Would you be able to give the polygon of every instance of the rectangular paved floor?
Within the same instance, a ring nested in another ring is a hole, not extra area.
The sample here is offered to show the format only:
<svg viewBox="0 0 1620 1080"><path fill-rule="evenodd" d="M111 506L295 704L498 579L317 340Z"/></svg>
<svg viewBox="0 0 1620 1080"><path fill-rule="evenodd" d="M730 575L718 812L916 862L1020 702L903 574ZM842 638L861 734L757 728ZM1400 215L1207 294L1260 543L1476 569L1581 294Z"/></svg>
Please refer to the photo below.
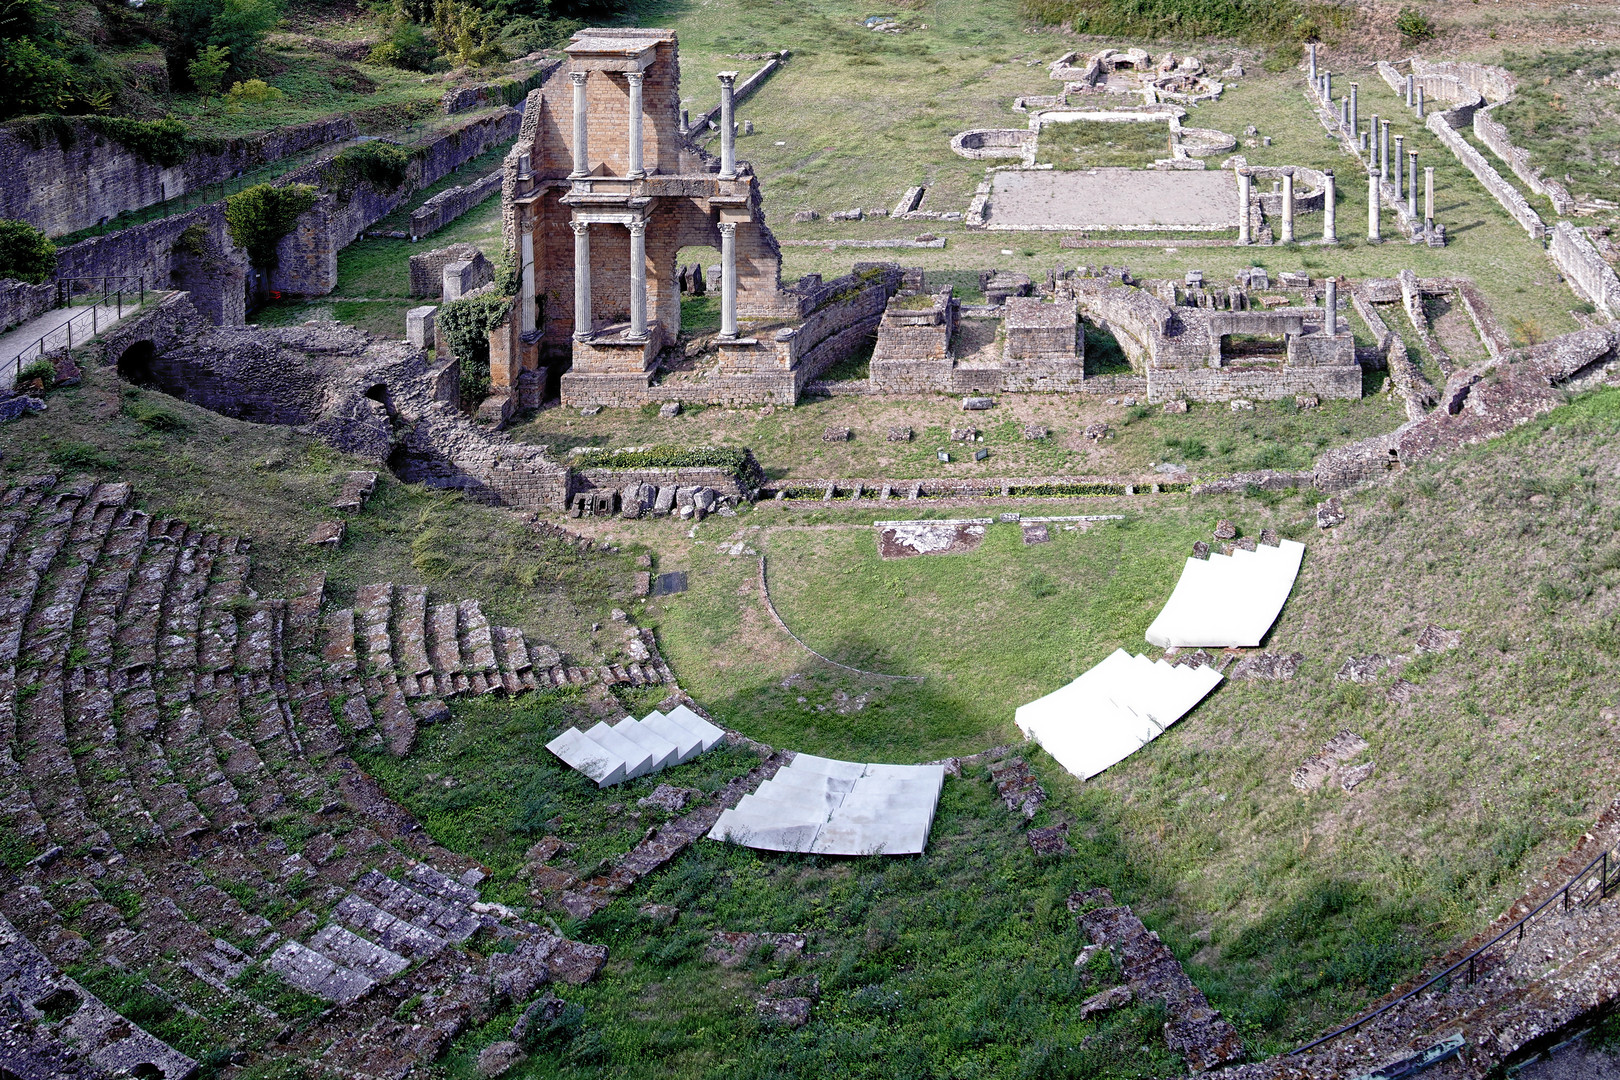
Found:
<svg viewBox="0 0 1620 1080"><path fill-rule="evenodd" d="M1237 229L1238 203L1236 179L1230 170L1181 171L1105 168L1079 171L1047 170L1004 170L994 175L987 226L990 230Z"/></svg>

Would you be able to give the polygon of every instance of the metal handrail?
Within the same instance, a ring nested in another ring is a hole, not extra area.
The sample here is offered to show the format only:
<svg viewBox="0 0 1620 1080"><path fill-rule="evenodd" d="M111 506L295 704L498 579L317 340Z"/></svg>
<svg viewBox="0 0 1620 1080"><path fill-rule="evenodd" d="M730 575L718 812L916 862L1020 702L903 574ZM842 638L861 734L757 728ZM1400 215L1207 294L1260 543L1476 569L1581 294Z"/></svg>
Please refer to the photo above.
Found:
<svg viewBox="0 0 1620 1080"><path fill-rule="evenodd" d="M73 349L73 324L87 314L91 317L91 339L100 333L100 313L104 307L112 307L116 322L122 318L125 299L123 287L111 288L113 282L135 282L139 297L131 296L132 310L138 310L146 304L144 280L139 278L102 277L98 278L61 279L58 283L59 305L54 310L71 306L72 282L100 280L103 293L102 298L92 303L87 310L73 314L65 321L22 348L11 358L13 385L20 373L28 353L33 349L36 360L48 352L47 343L62 336L65 329L66 349Z"/></svg>
<svg viewBox="0 0 1620 1080"><path fill-rule="evenodd" d="M1477 961L1484 953L1511 935L1517 933L1516 944L1522 941L1525 927L1550 906L1561 899L1563 912L1571 908L1571 892L1597 868L1598 872L1597 886L1575 901L1576 905L1588 902L1596 891L1598 900L1606 899L1610 889L1620 885L1620 880L1610 882L1611 854L1620 879L1620 844L1607 849L1570 878L1564 886L1489 941L1418 986L1360 1018L1289 1052L1287 1056L1300 1054L1358 1029L1374 1019L1422 993L1453 974L1466 965L1468 969L1467 981L1470 985L1474 980Z"/></svg>

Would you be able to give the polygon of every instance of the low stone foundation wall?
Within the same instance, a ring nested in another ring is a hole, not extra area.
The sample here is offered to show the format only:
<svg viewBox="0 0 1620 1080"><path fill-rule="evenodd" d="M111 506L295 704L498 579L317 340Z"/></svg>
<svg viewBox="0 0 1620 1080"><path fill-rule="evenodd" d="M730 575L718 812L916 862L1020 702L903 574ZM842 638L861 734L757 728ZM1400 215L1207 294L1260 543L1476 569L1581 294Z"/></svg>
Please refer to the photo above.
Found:
<svg viewBox="0 0 1620 1080"><path fill-rule="evenodd" d="M1546 234L1545 225L1520 192L1503 178L1440 114L1433 114L1427 120L1426 127L1433 132L1517 222L1526 229L1531 238L1541 240Z"/></svg>
<svg viewBox="0 0 1620 1080"><path fill-rule="evenodd" d="M620 490L630 485L649 484L655 487L707 487L722 495L747 499L753 493L739 482L737 476L728 470L713 467L691 468L658 468L636 469L588 468L571 470L570 497L574 492L594 490Z"/></svg>
<svg viewBox="0 0 1620 1080"><path fill-rule="evenodd" d="M41 315L55 307L58 296L57 285L52 282L36 285L14 280L0 280L0 332Z"/></svg>
<svg viewBox="0 0 1620 1080"><path fill-rule="evenodd" d="M1281 400L1312 393L1322 398L1356 400L1362 396L1362 370L1360 366L1313 367L1280 364L1262 369L1204 368L1184 369L1150 368L1147 376L1148 402L1158 403L1179 399L1192 401L1215 402L1236 400Z"/></svg>
<svg viewBox="0 0 1620 1080"><path fill-rule="evenodd" d="M429 199L411 215L408 234L413 241L428 236L500 192L504 171L497 170L471 184L450 188Z"/></svg>
<svg viewBox="0 0 1620 1080"><path fill-rule="evenodd" d="M1549 256L1575 292L1598 309L1606 317L1612 320L1620 317L1620 280L1583 231L1568 222L1560 221L1555 225L1548 251Z"/></svg>

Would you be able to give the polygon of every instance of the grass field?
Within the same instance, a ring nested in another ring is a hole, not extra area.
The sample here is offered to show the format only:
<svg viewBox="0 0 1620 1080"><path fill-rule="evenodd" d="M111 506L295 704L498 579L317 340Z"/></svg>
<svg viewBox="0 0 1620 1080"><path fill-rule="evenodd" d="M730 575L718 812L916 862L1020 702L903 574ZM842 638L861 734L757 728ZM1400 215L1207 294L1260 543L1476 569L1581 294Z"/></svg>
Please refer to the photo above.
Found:
<svg viewBox="0 0 1620 1080"><path fill-rule="evenodd" d="M1308 468L1321 450L1396 428L1405 418L1390 395L1378 393L1382 378L1369 378L1369 396L1358 401L1331 401L1311 413L1295 409L1293 401L1257 404L1255 411L1235 413L1224 404L1194 404L1186 415L1166 415L1157 407L1112 405L1089 395L1004 395L991 413L962 413L959 399L942 396L809 398L792 409L688 407L676 419L660 419L656 409L606 409L591 418L561 407L546 409L513 426L514 438L550 446L561 455L575 447L632 446L656 444L745 446L752 450L772 479L907 478L942 476L1149 476L1157 463L1180 463L1196 474L1217 474L1257 468ZM950 441L951 430L973 426L983 435L972 447ZM891 426L911 426L915 435L909 444L886 441ZM821 435L829 427L850 428L854 437L849 442L825 442ZM1096 422L1107 423L1113 434L1099 442L1085 438L1084 429ZM1023 427L1036 422L1050 428L1048 439L1025 440ZM972 461L973 448L988 449L988 459ZM941 448L952 455L949 464L937 460Z"/></svg>
<svg viewBox="0 0 1620 1080"><path fill-rule="evenodd" d="M1050 125L1042 131L1038 144L1037 163L1050 164L1059 169L1082 169L1102 167L1141 167L1170 156L1169 135L1166 126L1155 123L1113 123L1075 121Z"/></svg>

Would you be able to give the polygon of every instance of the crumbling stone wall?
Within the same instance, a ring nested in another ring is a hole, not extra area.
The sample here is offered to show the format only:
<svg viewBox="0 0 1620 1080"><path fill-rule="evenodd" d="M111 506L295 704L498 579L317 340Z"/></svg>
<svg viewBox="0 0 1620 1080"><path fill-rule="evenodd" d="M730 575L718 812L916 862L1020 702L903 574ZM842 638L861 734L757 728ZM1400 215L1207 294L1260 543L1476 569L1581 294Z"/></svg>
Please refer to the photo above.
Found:
<svg viewBox="0 0 1620 1080"><path fill-rule="evenodd" d="M1596 307L1610 320L1620 318L1620 279L1581 229L1566 221L1560 221L1554 227L1548 254L1575 292Z"/></svg>
<svg viewBox="0 0 1620 1080"><path fill-rule="evenodd" d="M55 237L90 227L124 212L140 209L313 148L356 137L359 127L347 116L286 127L249 137L224 140L172 167L161 167L79 121L70 121L71 137L65 145L47 135L36 147L18 122L0 127L0 217L25 221Z"/></svg>
<svg viewBox="0 0 1620 1080"><path fill-rule="evenodd" d="M1438 137L1457 158L1533 239L1540 240L1546 235L1545 225L1518 189L1508 182L1487 162L1483 156L1456 131L1446 118L1447 114L1432 113L1426 121L1426 127Z"/></svg>
<svg viewBox="0 0 1620 1080"><path fill-rule="evenodd" d="M412 214L409 225L410 239L416 240L429 235L481 204L501 189L503 174L499 169L469 184L450 188L430 198Z"/></svg>
<svg viewBox="0 0 1620 1080"><path fill-rule="evenodd" d="M442 248L409 257L410 296L438 298L442 295L443 281L443 268L450 263L474 259L482 254L477 245L469 243L458 243Z"/></svg>
<svg viewBox="0 0 1620 1080"><path fill-rule="evenodd" d="M4 278L0 283L0 332L34 318L52 309L57 301L57 285L53 282L36 285Z"/></svg>

